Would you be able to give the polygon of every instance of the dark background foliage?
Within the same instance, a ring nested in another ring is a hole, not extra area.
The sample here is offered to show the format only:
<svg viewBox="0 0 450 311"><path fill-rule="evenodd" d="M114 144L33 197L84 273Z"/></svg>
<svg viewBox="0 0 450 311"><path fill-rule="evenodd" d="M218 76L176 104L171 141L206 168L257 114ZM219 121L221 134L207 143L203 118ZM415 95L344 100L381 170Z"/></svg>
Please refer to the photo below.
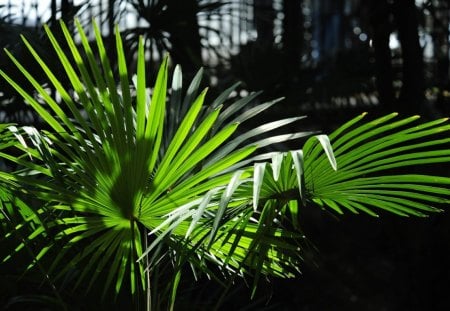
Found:
<svg viewBox="0 0 450 311"><path fill-rule="evenodd" d="M164 53L169 52L174 63L180 63L189 80L200 66L205 67L212 92L217 94L237 80L242 81L237 97L259 90L265 91L259 100L286 96L282 109L270 112L267 118L307 114L309 118L300 126L328 131L362 111L368 111L376 115L396 110L407 115L418 113L429 119L444 116L450 112L450 90L449 67L450 4L442 0L370 0L227 0L218 1L196 0L125 0L91 1L51 0L45 8L42 1L32 0L26 2L6 0L0 2L0 46L8 49L31 70L35 68L20 41L20 34L24 34L44 56L54 71L60 70L43 35L42 23L47 23L56 31L57 20L71 21L75 16L88 27L94 17L100 22L103 35L113 44L113 25L119 24L127 47L130 66L134 66L137 36L146 38L150 66L158 63ZM446 292L450 278L448 247L450 219L446 213L425 219L405 219L383 214L379 219L350 215L339 218L312 208L305 208L302 217L303 227L311 244L300 279L263 281L254 300L249 302L249 293L244 283L236 283L223 298L224 309L254 310L447 310L450 301ZM18 277L21 273L15 266L1 264L0 269L0 304L9 310L58 309L51 289L43 285L39 273ZM178 309L209 309L220 298L221 288L204 279L195 285L187 279L180 290ZM39 120L7 84L0 80L0 121L39 125ZM63 299L73 310L90 310L95 304L95 293L80 303L75 294L62 290ZM0 67L20 79L2 50L0 57ZM119 297L110 307L126 306L126 302ZM449 175L445 167L435 173ZM27 303L23 296L37 299ZM111 47L111 58L116 57Z"/></svg>

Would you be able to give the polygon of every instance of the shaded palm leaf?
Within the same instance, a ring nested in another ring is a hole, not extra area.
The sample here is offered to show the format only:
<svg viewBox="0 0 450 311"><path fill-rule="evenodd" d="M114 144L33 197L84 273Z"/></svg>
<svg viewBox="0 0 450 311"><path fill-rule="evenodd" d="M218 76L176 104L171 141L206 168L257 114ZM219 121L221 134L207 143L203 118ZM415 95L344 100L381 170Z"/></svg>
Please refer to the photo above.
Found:
<svg viewBox="0 0 450 311"><path fill-rule="evenodd" d="M27 190L22 187L12 172L14 169L13 163L7 159L13 159L16 161L21 158L13 154L17 153L21 154L23 150L27 150L26 142L22 138L23 131L11 124L0 124L0 156L2 159L0 163L1 168L0 173L0 217L1 227L7 231L8 225L10 229L24 220L31 217L35 214L32 209L22 198L27 194ZM25 131L31 132L31 128L25 127ZM30 152L27 156L33 156ZM27 155L25 153L22 157ZM20 138L21 140L15 139ZM37 155L38 153L33 153Z"/></svg>

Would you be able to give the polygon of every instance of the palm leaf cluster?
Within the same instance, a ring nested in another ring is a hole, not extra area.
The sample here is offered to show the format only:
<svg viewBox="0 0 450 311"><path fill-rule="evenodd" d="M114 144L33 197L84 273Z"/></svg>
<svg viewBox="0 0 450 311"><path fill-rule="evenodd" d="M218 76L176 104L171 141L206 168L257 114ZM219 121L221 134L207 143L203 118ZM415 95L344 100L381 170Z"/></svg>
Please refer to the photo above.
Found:
<svg viewBox="0 0 450 311"><path fill-rule="evenodd" d="M117 74L112 69L98 28L94 23L95 48L90 43L80 24L76 22L80 44L76 43L67 27L61 22L68 52L47 27L46 32L64 68L72 87L65 87L24 37L24 43L62 100L58 102L9 52L8 55L36 90L32 95L1 70L0 73L38 113L48 128L43 130L2 126L0 157L17 167L13 172L2 171L0 182L3 221L8 219L4 208L12 194L33 196L33 205L18 204L19 217L3 238L10 239L20 236L17 246L4 260L8 260L25 248L31 248L34 257L29 267L50 262L47 273L57 280L76 270L75 287L83 283L88 291L99 278L105 278L104 293L112 287L117 294L127 282L133 294L148 290L165 268L174 272L167 288L172 307L184 266L190 265L194 274L205 274L220 281L238 276L253 275L255 288L261 275L291 277L297 274L301 265L304 236L300 227L300 209L307 204L315 204L342 213L344 209L375 215L378 208L401 215L422 215L437 211L440 204L448 202L450 178L415 174L395 174L394 169L449 161L448 138L439 137L450 128L444 119L413 126L414 117L394 121L395 113L365 124L359 116L328 136L320 135L309 138L302 149L286 152L264 152L264 146L312 135L308 132L266 136L274 130L302 119L290 118L259 125L246 132L238 132L239 125L275 105L278 101L251 105L258 93L229 104L227 100L237 85L232 86L211 102L206 103L207 89L200 91L201 69L184 93L181 69L176 66L170 78L168 59L163 60L153 88L148 88L143 39L139 41L136 75L128 72L121 36L116 28ZM15 156L6 151L13 148Z"/></svg>
<svg viewBox="0 0 450 311"><path fill-rule="evenodd" d="M46 28L48 36L59 57L73 88L69 90L64 87L24 37L24 42L63 101L59 104L28 72L10 53L9 56L36 89L37 98L27 92L2 72L2 76L13 85L32 107L38 112L50 129L33 135L17 134L21 141L31 140L36 148L32 149L19 145L24 155L16 158L3 154L4 158L34 173L25 177L20 172L14 175L15 180L24 184L47 204L24 222L30 222L44 214L50 216L45 225L29 234L28 239L34 241L52 232L54 239L39 249L36 260L41 260L53 253L58 253L50 268L50 273L58 271L57 278L81 263L86 265L79 278L80 282L89 275L91 286L104 269L110 271L104 288L109 288L112 283L119 292L127 270L131 281L131 290L134 294L137 287L145 287L144 269L153 269L159 260L145 262L139 259L163 241L175 249L181 246L214 249L203 254L201 259L189 260L205 271L204 259L213 260L220 251L212 246L221 242L216 231L222 217L209 217L218 211L209 200L216 200L232 178L237 182L251 175L250 171L236 173L229 168L237 168L259 147L284 140L302 137L310 133L298 133L265 139L250 145L243 145L243 136L231 138L240 124L272 106L278 101L267 103L243 111L256 94L240 100L225 108L223 104L236 85L227 90L207 107L203 104L207 90L198 92L202 71L195 77L184 96L182 92L182 72L177 66L172 78L171 100L167 103L168 68L167 57L161 66L151 96L146 81L143 41L140 41L137 72L134 78L134 87L130 87L131 77L127 70L121 38L117 29L118 86L108 60L99 29L95 26L97 48L100 62L99 66L92 48L79 23L77 23L83 51L77 46L65 25L61 24L72 56L67 55L50 30ZM243 135L247 139L295 121L300 118L291 118L263 125ZM233 267L239 266L245 245L241 245L233 254ZM220 206L222 215L230 197L223 196ZM148 251L143 254L147 230L150 234ZM198 229L210 236L206 244L205 237L194 233ZM86 242L90 242L83 252L73 252ZM160 249L155 250L161 257L172 254L159 253ZM25 247L26 243L22 242L16 251Z"/></svg>
<svg viewBox="0 0 450 311"><path fill-rule="evenodd" d="M306 159L305 166L309 168L305 173L306 187L313 192L312 200L322 206L328 206L341 215L345 209L354 213L363 212L376 216L374 209L381 209L402 216L424 216L428 213L438 211L441 204L448 203L448 177L420 175L420 166L441 163L448 163L450 159L448 131L450 130L448 119L444 118L417 125L418 116L399 119L397 113L393 113L361 125L365 113L345 124L329 136L333 143L334 156L338 158L339 169L333 173L324 158L320 159L320 149L310 143L305 144Z"/></svg>

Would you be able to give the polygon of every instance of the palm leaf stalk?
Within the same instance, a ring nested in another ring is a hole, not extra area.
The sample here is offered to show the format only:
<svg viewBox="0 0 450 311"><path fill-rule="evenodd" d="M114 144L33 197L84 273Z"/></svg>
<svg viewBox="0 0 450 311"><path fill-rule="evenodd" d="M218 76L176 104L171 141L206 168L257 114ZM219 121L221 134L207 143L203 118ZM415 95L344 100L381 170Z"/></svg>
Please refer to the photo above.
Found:
<svg viewBox="0 0 450 311"><path fill-rule="evenodd" d="M34 225L24 239L38 249L28 269L51 258L49 273L57 280L78 267L77 287L84 283L88 292L100 277L104 277L104 295L112 288L118 294L126 282L133 296L148 292L147 305L160 306L162 296L168 297L168 307L173 308L184 265L190 265L194 274L203 273L221 282L236 277L253 276L253 292L261 276L293 277L299 273L304 242L299 216L300 208L309 203L341 213L345 210L377 216L377 208L403 216L424 216L439 209L449 198L449 178L417 174L393 174L395 170L450 161L449 139L441 136L450 129L446 119L416 125L417 116L398 120L395 113L373 121L363 122L364 114L350 121L329 136L319 135L308 138L302 150L266 153L262 151L265 146L314 134L303 132L257 138L278 128L298 121L302 117L285 119L261 125L238 135L237 130L240 125L279 102L275 101L247 108L258 93L229 104L225 102L237 85L226 90L209 105L204 104L207 90L199 91L202 72L197 73L184 95L182 88L182 72L176 66L170 83L167 57L162 63L153 88L148 88L143 39L139 40L136 75L130 79L120 33L116 28L117 75L113 71L98 28L94 23L96 53L78 21L75 21L82 47L77 45L63 22L61 26L69 49L65 51L47 26L46 31L72 85L64 87L24 37L26 46L62 100L58 103L9 52L8 55L34 87L37 94L30 94L1 70L0 73L36 111L48 126L47 131L12 131L17 139L13 146L22 153L17 158L0 149L0 157L20 167L17 171L1 175L1 182L20 184L43 203L4 236L8 239ZM20 241L17 246L4 260L12 258L27 245ZM168 271L172 273L171 281L157 279Z"/></svg>

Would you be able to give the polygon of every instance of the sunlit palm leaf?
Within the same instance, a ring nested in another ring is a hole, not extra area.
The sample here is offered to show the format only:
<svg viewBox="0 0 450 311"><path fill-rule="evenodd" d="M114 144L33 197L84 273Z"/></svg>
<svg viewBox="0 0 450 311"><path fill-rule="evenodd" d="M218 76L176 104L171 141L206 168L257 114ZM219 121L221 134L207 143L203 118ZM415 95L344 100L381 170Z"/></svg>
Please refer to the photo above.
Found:
<svg viewBox="0 0 450 311"><path fill-rule="evenodd" d="M52 72L24 37L24 42L63 102L57 102L12 55L8 55L34 87L38 95L29 94L2 71L0 73L40 115L49 127L49 131L17 136L36 148L28 152L22 147L23 156L16 158L4 153L2 157L16 163L24 170L38 172L36 176L10 175L12 181L22 183L47 204L23 223L30 222L41 213L47 220L27 236L27 241L34 242L46 237L30 267L53 254L51 271L57 278L77 267L81 267L77 284L89 278L87 289L106 271L105 292L112 286L119 293L125 277L130 280L132 293L147 286L144 270L153 271L163 258L170 258L159 246L165 244L179 255L175 259L176 269L186 261L204 273L212 273L203 260L226 266L234 273L247 269L263 269L267 274L285 275L282 251L293 247L269 240L285 235L280 228L263 232L255 219L247 211L247 201L252 195L237 200L232 196L240 184L247 183L252 174L252 167L245 167L246 160L261 146L305 136L310 133L295 133L264 139L248 145L246 140L299 120L292 118L262 126L242 135L246 139L234 138L238 125L274 105L276 101L243 111L256 94L230 105L221 113L223 105L235 86L225 91L207 108L204 102L207 89L199 92L202 71L195 77L184 97L181 91L181 71L176 68L172 81L172 99L167 101L168 59L163 61L152 90L148 89L143 40L139 41L135 90L130 85L130 74L127 69L121 38L116 28L116 43L118 59L118 76L112 71L98 27L94 23L96 54L80 25L76 21L81 47L77 45L65 25L61 24L68 48L68 52L47 27L46 32L65 70L71 87L63 86L58 76ZM249 247L271 255L257 260L253 254L251 258L245 253ZM136 261L152 252L161 258ZM267 210L263 219L268 223L272 214ZM243 167L237 176L230 167ZM22 242L11 255L25 247ZM178 273L173 285L174 291L179 280ZM150 245L144 253L147 238Z"/></svg>
<svg viewBox="0 0 450 311"><path fill-rule="evenodd" d="M306 143L304 148L305 158L305 181L309 198L319 205L328 207L339 213L346 209L354 213L361 211L376 216L375 209L380 209L404 216L410 215L423 216L430 212L438 211L437 205L448 202L449 192L448 188L450 178L420 175L420 166L437 163L448 163L450 159L449 139L445 135L450 129L447 119L442 119L417 125L415 116L403 119L394 119L398 114L392 114L363 124L362 115L350 121L330 135L331 144L337 161L338 171L333 171L317 143L311 140Z"/></svg>
<svg viewBox="0 0 450 311"><path fill-rule="evenodd" d="M299 209L307 204L317 204L340 213L345 209L376 215L374 209L382 209L396 214L422 216L438 210L439 204L448 202L450 179L407 172L413 167L450 161L449 139L442 135L450 129L446 118L414 126L416 116L395 121L396 113L363 124L363 115L351 120L329 136L319 135L311 137L300 151L263 153L257 150L268 145L313 134L305 132L259 137L302 118L291 118L254 126L248 132L237 133L239 125L275 105L279 100L248 107L258 92L228 105L227 99L237 85L231 86L209 104L205 103L207 90L200 90L202 69L196 74L185 95L182 90L182 76L179 67L174 68L170 89L168 58L163 59L153 90L148 87L143 39L138 41L137 72L131 80L121 38L116 28L117 73L113 72L98 26L94 24L96 49L92 47L80 24L75 22L81 45L76 43L66 25L61 25L67 45L60 43L46 26L46 32L65 70L70 86L64 86L25 38L25 45L60 97L60 103L8 52L11 59L35 88L36 94L30 94L1 70L0 73L38 113L48 126L48 131L0 126L0 158L19 167L14 172L0 172L0 198L3 220L14 212L11 204L12 190L34 196L41 205L35 208L19 203L20 216L5 235L8 240L18 231L23 237L6 261L32 243L35 251L29 269L51 258L50 273L59 279L77 267L79 272L75 287L87 280L86 290L90 289L98 279L104 277L104 294L112 287L117 294L128 280L132 294L148 287L146 272L153 276L166 267L172 266L173 276L164 291L172 308L183 265L189 263L195 273L202 272L216 278L254 275L253 291L262 274L289 277L298 273L304 241L299 220ZM14 156L4 150L11 147L18 151Z"/></svg>
<svg viewBox="0 0 450 311"><path fill-rule="evenodd" d="M316 204L341 214L344 208L356 213L361 211L376 216L374 209L380 209L404 216L409 215L422 216L439 210L443 203L448 203L450 178L401 172L410 169L419 170L429 164L450 162L450 152L447 145L450 141L445 135L450 129L446 118L417 125L412 123L418 119L414 117L393 121L397 114L392 114L376 120L362 123L363 115L348 122L328 137L321 135L312 137L306 142L303 150L272 154L272 163L256 163L252 172L253 177L240 185L227 201L229 207L221 218L223 223L220 229L223 233L208 251L226 270L232 266L244 272L244 268L254 269L257 278L259 273L271 273L289 277L289 267L297 267L301 259L302 236L299 230L298 209L306 204ZM217 209L222 210L223 206L217 201ZM296 228L296 234L287 228ZM268 262L272 263L269 269L265 266Z"/></svg>

